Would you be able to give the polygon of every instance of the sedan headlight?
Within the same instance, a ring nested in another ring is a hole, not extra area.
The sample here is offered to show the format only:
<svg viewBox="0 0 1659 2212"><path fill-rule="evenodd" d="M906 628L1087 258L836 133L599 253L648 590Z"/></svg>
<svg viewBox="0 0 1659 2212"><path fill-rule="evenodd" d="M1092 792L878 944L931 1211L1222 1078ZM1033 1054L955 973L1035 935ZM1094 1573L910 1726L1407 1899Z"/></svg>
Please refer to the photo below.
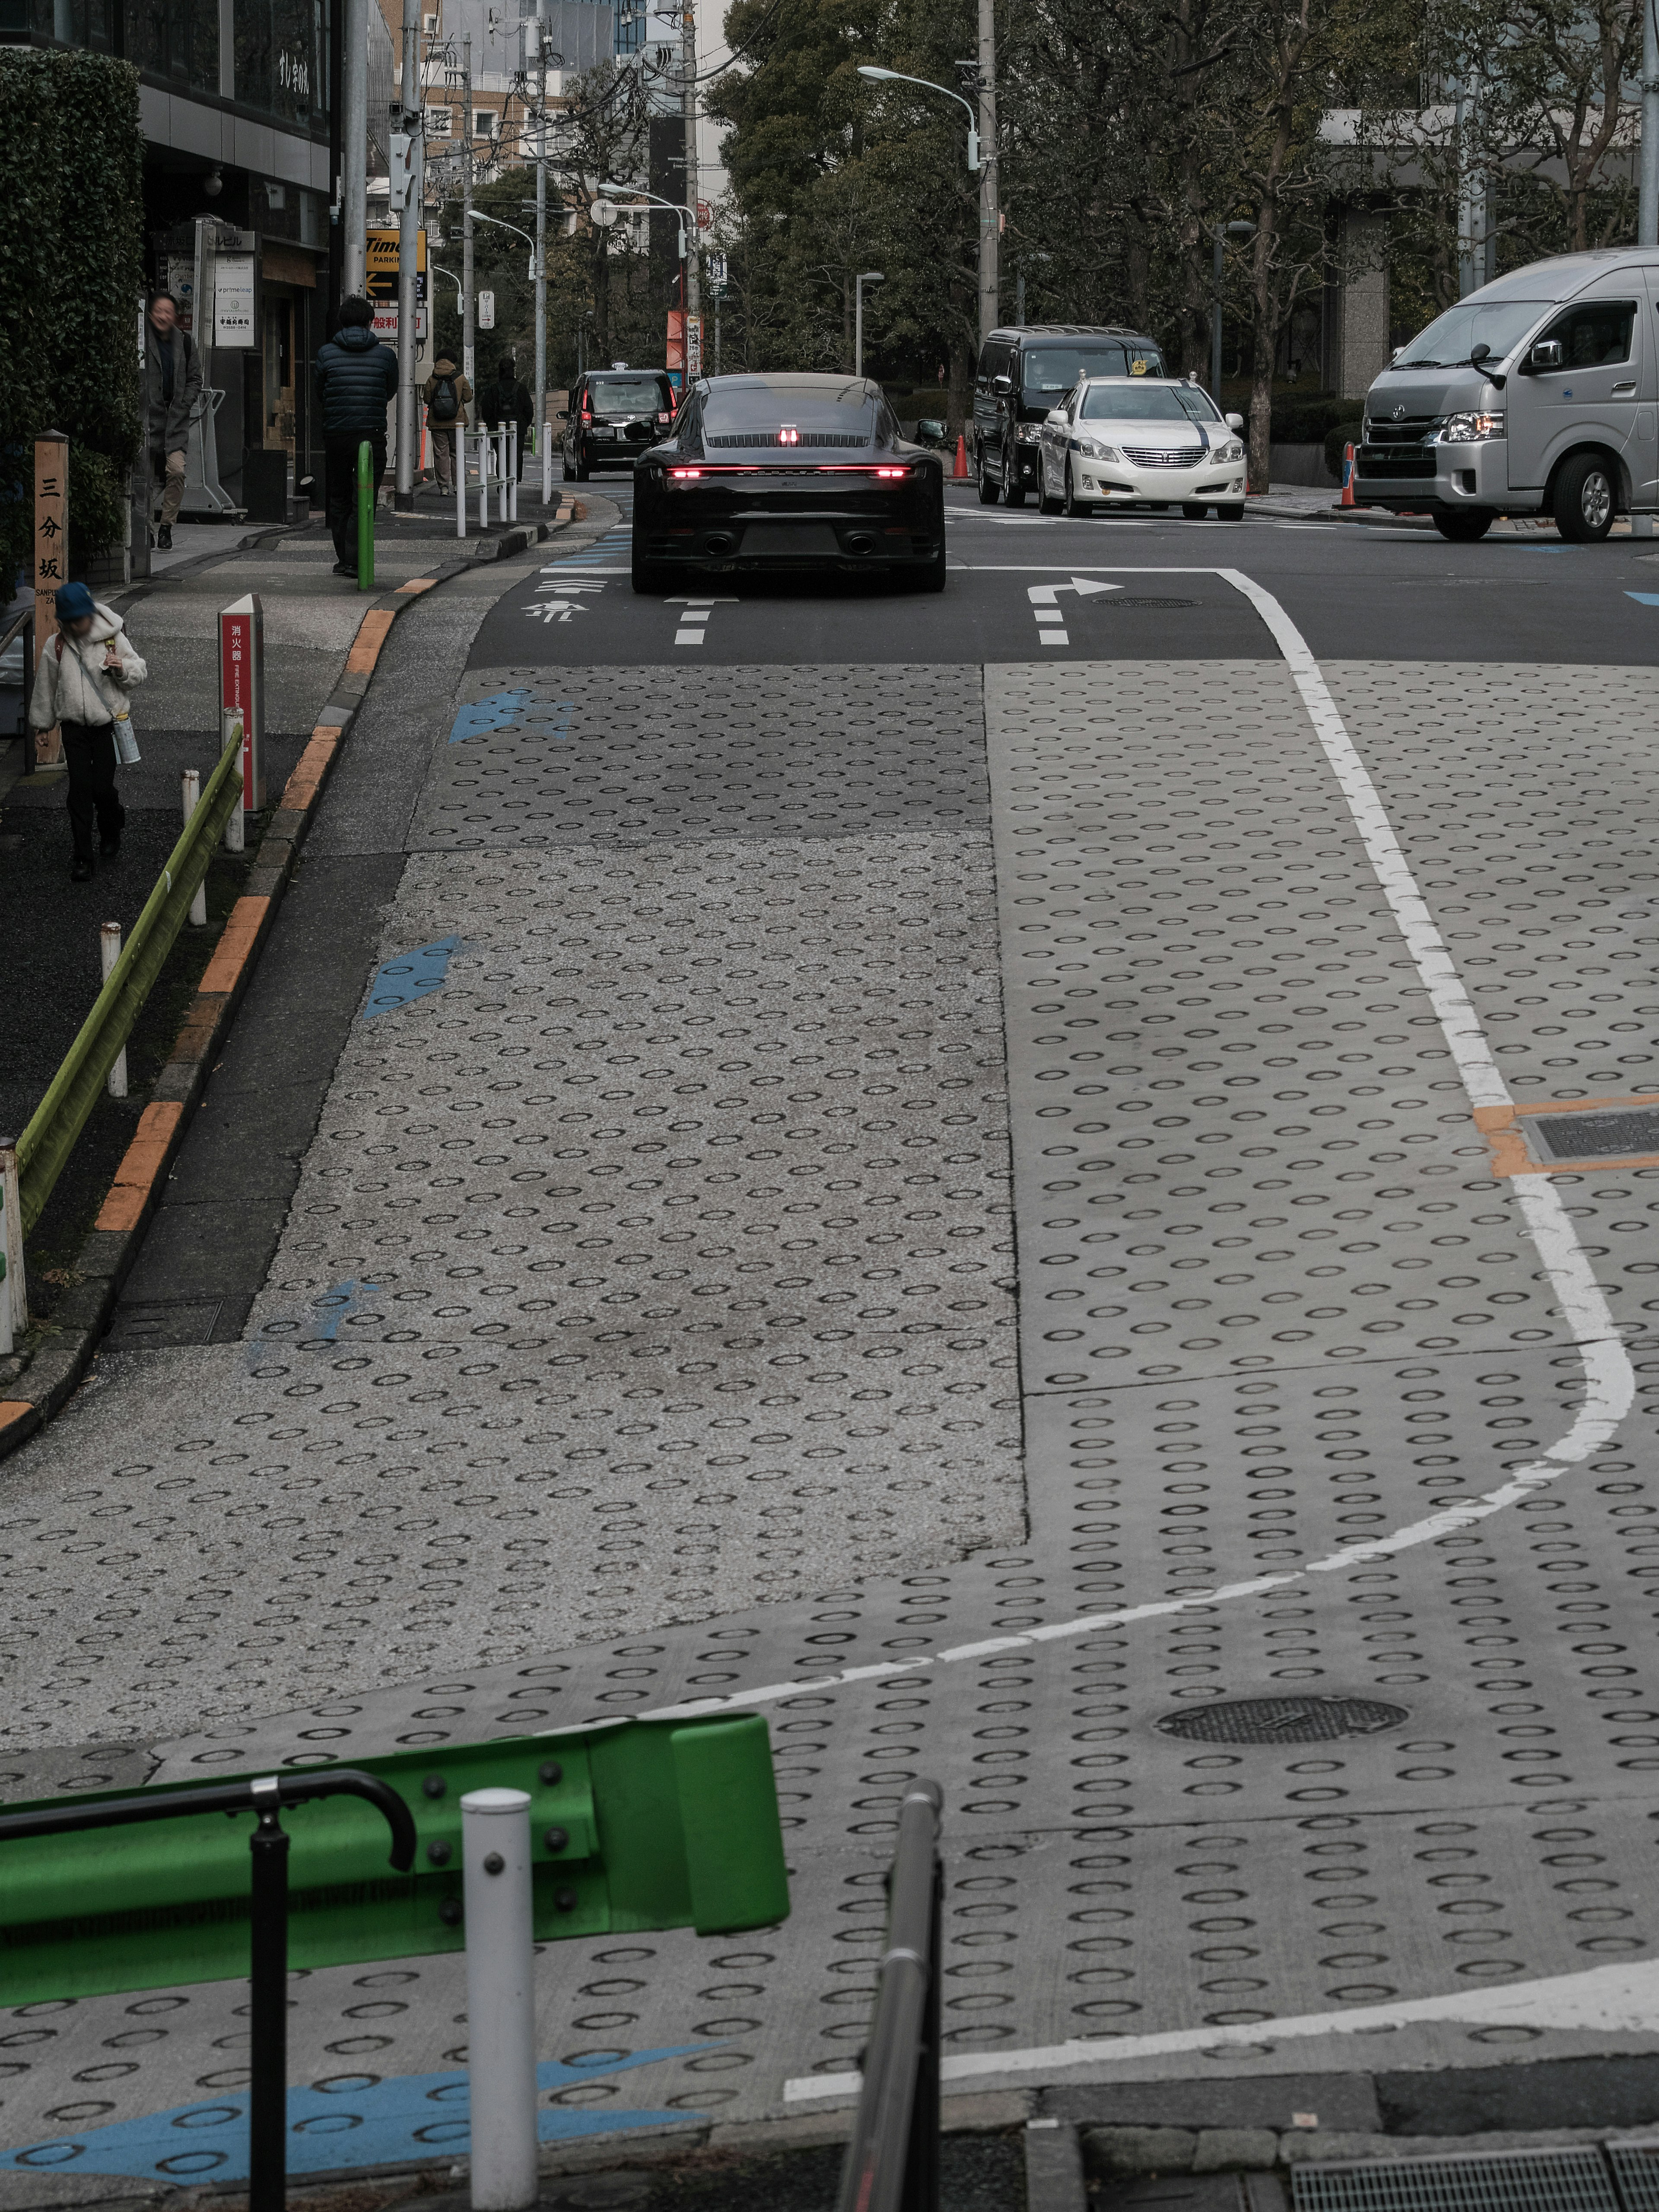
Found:
<svg viewBox="0 0 1659 2212"><path fill-rule="evenodd" d="M1086 456L1109 463L1121 463L1122 458L1118 449L1087 434L1080 434L1076 441L1079 450Z"/></svg>
<svg viewBox="0 0 1659 2212"><path fill-rule="evenodd" d="M1504 414L1459 413L1448 417L1437 433L1437 443L1468 443L1483 441L1505 436L1505 417Z"/></svg>
<svg viewBox="0 0 1659 2212"><path fill-rule="evenodd" d="M1243 445L1236 438L1231 438L1212 451L1209 458L1214 463L1236 463L1243 460L1245 456Z"/></svg>
<svg viewBox="0 0 1659 2212"><path fill-rule="evenodd" d="M1016 441L1022 444L1034 444L1039 441L1042 426L1036 422L1023 422L1017 425L1015 431Z"/></svg>

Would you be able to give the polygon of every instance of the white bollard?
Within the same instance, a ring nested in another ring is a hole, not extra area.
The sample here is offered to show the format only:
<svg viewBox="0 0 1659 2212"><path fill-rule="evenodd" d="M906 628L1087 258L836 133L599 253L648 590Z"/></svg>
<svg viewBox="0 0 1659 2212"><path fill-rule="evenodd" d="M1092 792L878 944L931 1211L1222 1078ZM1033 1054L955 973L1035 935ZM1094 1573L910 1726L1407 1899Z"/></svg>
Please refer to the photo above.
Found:
<svg viewBox="0 0 1659 2212"><path fill-rule="evenodd" d="M195 769L183 770L181 780L181 800L183 820L187 826L199 802L199 773ZM198 886L189 911L189 921L192 927L204 927L207 921L205 880Z"/></svg>
<svg viewBox="0 0 1659 2212"><path fill-rule="evenodd" d="M480 424L478 434L479 524L481 529L488 529L489 516L489 473L491 438L488 426Z"/></svg>
<svg viewBox="0 0 1659 2212"><path fill-rule="evenodd" d="M544 421L541 427L539 444L542 479L542 502L544 508L550 503L551 489L552 428L551 423Z"/></svg>
<svg viewBox="0 0 1659 2212"><path fill-rule="evenodd" d="M530 1797L525 1791L498 1788L471 1791L460 1798L467 1987L471 2140L471 2203L475 2212L520 2212L538 2202L538 2154Z"/></svg>
<svg viewBox="0 0 1659 2212"><path fill-rule="evenodd" d="M107 982L119 958L121 948L121 928L118 921L108 921L102 925L100 933L100 954L102 981ZM106 1079L107 1094L113 1098L125 1098L128 1092L126 1051L124 1046L114 1060Z"/></svg>
<svg viewBox="0 0 1659 2212"><path fill-rule="evenodd" d="M1655 516L1650 513L1640 514L1632 514L1631 517L1631 536L1637 538L1652 538L1655 534Z"/></svg>
<svg viewBox="0 0 1659 2212"><path fill-rule="evenodd" d="M454 434L454 464L456 487L456 526L458 538L463 539L466 537L465 434L464 422L458 421Z"/></svg>
<svg viewBox="0 0 1659 2212"><path fill-rule="evenodd" d="M0 1136L0 1259L3 1259L4 1274L0 1283L0 1357L11 1353L28 1327L21 1202L15 1138Z"/></svg>
<svg viewBox="0 0 1659 2212"><path fill-rule="evenodd" d="M517 426L516 422L505 428L505 452L502 520L517 520Z"/></svg>

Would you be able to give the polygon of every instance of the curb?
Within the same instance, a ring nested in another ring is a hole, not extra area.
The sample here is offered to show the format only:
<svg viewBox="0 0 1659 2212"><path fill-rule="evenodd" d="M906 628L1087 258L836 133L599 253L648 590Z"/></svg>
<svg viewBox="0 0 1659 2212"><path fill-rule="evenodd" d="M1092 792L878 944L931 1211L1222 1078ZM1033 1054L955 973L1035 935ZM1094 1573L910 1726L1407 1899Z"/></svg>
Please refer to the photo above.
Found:
<svg viewBox="0 0 1659 2212"><path fill-rule="evenodd" d="M152 1213L269 933L337 755L356 720L387 637L399 616L438 585L471 570L479 558L499 559L538 543L574 514L562 508L553 522L516 525L477 553L396 586L366 607L345 666L261 836L243 893L230 913L175 1042L76 1264L80 1280L61 1297L44 1340L0 1406L0 1460L9 1455L58 1413L77 1387L107 1327L122 1286L134 1265Z"/></svg>

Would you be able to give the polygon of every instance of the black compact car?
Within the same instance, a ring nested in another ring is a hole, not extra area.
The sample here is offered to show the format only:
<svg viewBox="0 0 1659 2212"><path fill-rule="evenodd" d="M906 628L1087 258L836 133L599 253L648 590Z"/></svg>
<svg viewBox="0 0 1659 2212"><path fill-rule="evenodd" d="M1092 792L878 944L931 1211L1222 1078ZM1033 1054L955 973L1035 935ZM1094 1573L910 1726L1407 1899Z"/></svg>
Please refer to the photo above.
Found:
<svg viewBox="0 0 1659 2212"><path fill-rule="evenodd" d="M622 368L588 372L579 377L569 395L569 406L562 417L562 472L564 481L586 481L594 469L626 467L665 434L673 417L678 397L665 371Z"/></svg>
<svg viewBox="0 0 1659 2212"><path fill-rule="evenodd" d="M1040 432L1048 415L1084 378L1166 375L1163 357L1156 340L1123 327L1054 325L1002 328L992 333L981 349L974 398L974 442L980 503L1022 505L1029 493L1041 494Z"/></svg>
<svg viewBox="0 0 1659 2212"><path fill-rule="evenodd" d="M817 374L755 374L700 379L688 392L672 430L635 465L633 587L647 592L694 576L818 570L908 578L921 590L942 590L946 578L942 456L902 440L898 422L878 384L861 377Z"/></svg>

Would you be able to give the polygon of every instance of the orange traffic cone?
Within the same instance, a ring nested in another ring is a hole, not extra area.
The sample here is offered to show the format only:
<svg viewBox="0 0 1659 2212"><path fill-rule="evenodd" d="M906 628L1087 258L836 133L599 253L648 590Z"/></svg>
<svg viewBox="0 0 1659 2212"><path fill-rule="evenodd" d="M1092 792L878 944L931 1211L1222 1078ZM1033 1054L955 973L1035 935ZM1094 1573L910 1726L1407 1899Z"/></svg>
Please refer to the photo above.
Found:
<svg viewBox="0 0 1659 2212"><path fill-rule="evenodd" d="M1356 504L1353 491L1353 479L1355 466L1354 447L1351 442L1345 445L1340 499L1339 504L1345 508L1352 508Z"/></svg>
<svg viewBox="0 0 1659 2212"><path fill-rule="evenodd" d="M953 473L954 479L966 479L969 475L965 444L965 434L959 433Z"/></svg>

